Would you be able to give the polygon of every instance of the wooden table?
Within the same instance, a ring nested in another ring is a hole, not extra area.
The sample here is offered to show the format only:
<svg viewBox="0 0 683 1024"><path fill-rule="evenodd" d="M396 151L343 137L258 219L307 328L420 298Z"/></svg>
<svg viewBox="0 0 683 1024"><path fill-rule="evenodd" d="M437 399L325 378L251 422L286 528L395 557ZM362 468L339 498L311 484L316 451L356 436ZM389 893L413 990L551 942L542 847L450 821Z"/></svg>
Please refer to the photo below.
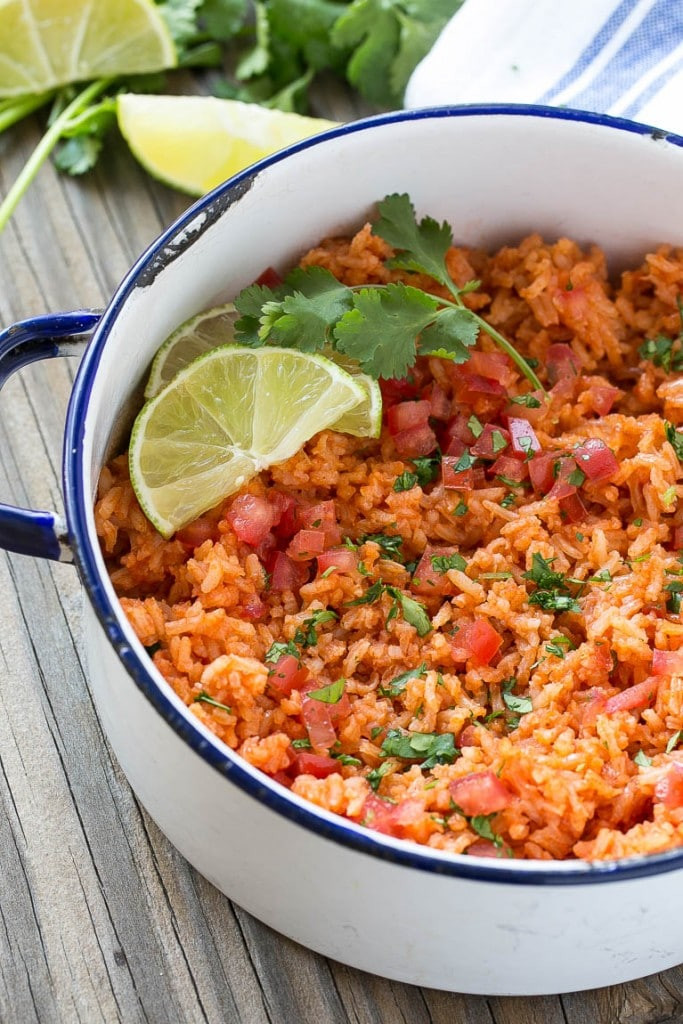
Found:
<svg viewBox="0 0 683 1024"><path fill-rule="evenodd" d="M134 797L103 736L82 670L81 587L73 567L0 554L0 663L0 1024L151 1022L155 1024L404 1024L648 1024L683 1020L683 967L626 985L584 993L534 998L483 998L425 990L376 978L315 955L260 924L201 878L168 843ZM65 179L46 167L0 239L0 326L39 313L105 304L128 267L148 243L187 206L188 200L152 182L121 144L111 144L96 172L80 181ZM61 434L74 368L65 359L29 367L8 384L0 399L0 499L37 508L61 508L60 480ZM0 137L0 194L5 194L38 136L37 122ZM350 117L348 105L327 102L325 114L342 119ZM680 892L673 892L671 913L680 913Z"/></svg>

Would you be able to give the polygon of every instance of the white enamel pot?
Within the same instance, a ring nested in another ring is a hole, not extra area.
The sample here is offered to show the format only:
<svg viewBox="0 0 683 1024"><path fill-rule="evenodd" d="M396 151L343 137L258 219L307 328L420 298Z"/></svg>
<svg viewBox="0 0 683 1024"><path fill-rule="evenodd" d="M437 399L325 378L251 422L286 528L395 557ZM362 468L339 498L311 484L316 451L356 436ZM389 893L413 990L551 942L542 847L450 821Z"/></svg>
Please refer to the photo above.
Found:
<svg viewBox="0 0 683 1024"><path fill-rule="evenodd" d="M542 994L608 985L665 969L683 961L683 850L616 863L522 862L447 855L365 830L301 801L245 763L199 724L156 671L119 608L96 541L92 507L100 468L113 451L121 449L151 356L172 329L195 312L231 297L270 265L284 270L318 239L362 225L377 200L390 192L409 192L419 212L451 221L458 241L492 247L535 230L552 239L561 234L602 245L615 271L663 240L683 245L683 140L627 122L564 110L523 107L465 107L392 114L349 125L293 147L232 179L200 201L151 246L126 277L103 315L84 311L26 321L0 335L3 375L31 360L61 354L78 339L93 333L77 377L67 419L64 462L65 523L51 513L1 508L0 543L17 552L75 559L85 588L87 654L91 685L106 734L136 794L170 840L201 873L256 917L312 949L356 967L404 982L479 994Z"/></svg>

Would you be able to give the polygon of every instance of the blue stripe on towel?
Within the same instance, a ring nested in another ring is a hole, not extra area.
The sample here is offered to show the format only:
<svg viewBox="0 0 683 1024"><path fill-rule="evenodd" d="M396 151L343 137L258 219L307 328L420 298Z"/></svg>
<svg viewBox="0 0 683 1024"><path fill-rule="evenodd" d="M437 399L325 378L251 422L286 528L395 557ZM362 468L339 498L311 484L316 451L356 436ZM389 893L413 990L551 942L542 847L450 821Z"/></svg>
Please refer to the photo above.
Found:
<svg viewBox="0 0 683 1024"><path fill-rule="evenodd" d="M620 112L620 116L633 119L648 102L653 99L672 78L683 70L683 56L648 85L641 94L636 97L624 110Z"/></svg>

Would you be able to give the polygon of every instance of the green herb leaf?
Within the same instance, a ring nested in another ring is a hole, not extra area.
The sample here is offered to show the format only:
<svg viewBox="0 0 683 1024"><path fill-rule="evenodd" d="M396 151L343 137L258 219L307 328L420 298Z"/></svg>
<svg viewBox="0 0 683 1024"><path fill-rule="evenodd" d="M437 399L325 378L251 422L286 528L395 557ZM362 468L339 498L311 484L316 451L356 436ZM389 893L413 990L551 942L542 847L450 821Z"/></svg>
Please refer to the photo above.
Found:
<svg viewBox="0 0 683 1024"><path fill-rule="evenodd" d="M193 702L201 702L225 711L229 714L231 714L231 708L223 703L219 702L203 691L202 691L195 697Z"/></svg>
<svg viewBox="0 0 683 1024"><path fill-rule="evenodd" d="M666 753L670 753L678 747L683 740L683 730L679 730L671 736L667 744L666 749Z"/></svg>
<svg viewBox="0 0 683 1024"><path fill-rule="evenodd" d="M398 493L410 490L417 486L419 481L417 474L409 471L403 471L395 480L393 486L393 490Z"/></svg>
<svg viewBox="0 0 683 1024"><path fill-rule="evenodd" d="M540 408L541 402L534 394L530 393L519 395L510 399L511 403L526 407L527 408ZM529 363L528 358L526 363Z"/></svg>
<svg viewBox="0 0 683 1024"><path fill-rule="evenodd" d="M472 414L467 421L467 426L474 437L478 439L483 432L483 426L478 418L475 414Z"/></svg>
<svg viewBox="0 0 683 1024"><path fill-rule="evenodd" d="M495 813L487 815L480 815L474 816L468 819L473 830L481 837L492 842L496 848L502 847L503 843L502 837L493 830L491 822L495 815Z"/></svg>
<svg viewBox="0 0 683 1024"><path fill-rule="evenodd" d="M461 517L467 514L469 508L463 498L460 498L459 503L453 511L453 515L457 517Z"/></svg>
<svg viewBox="0 0 683 1024"><path fill-rule="evenodd" d="M652 764L652 759L644 753L644 752L641 748L636 754L633 759L635 764L645 767L650 767Z"/></svg>
<svg viewBox="0 0 683 1024"><path fill-rule="evenodd" d="M665 431L666 438L673 448L676 455L679 461L683 462L683 432L675 428L674 425L667 421L664 421Z"/></svg>
<svg viewBox="0 0 683 1024"><path fill-rule="evenodd" d="M383 696L387 696L393 698L400 696L404 691L409 680L419 678L423 678L427 673L427 665L423 661L417 668L411 669L393 678L387 687L382 687L378 688L378 693Z"/></svg>
<svg viewBox="0 0 683 1024"><path fill-rule="evenodd" d="M429 216L417 221L414 208L408 194L395 194L388 196L378 204L379 217L372 229L374 234L379 236L400 253L391 262L392 266L423 273L448 286L453 286L445 262L446 255L453 242L451 227L445 221L441 225Z"/></svg>
<svg viewBox="0 0 683 1024"><path fill-rule="evenodd" d="M372 769L366 776L368 782L374 792L377 792L382 779L392 768L392 763L388 761L385 761L376 768Z"/></svg>
<svg viewBox="0 0 683 1024"><path fill-rule="evenodd" d="M676 338L671 339L660 333L655 339L647 339L640 347L638 351L641 358L649 360L656 366L661 367L667 374L671 372L680 372L683 368L683 298L680 294L677 298L677 303L681 325L681 330Z"/></svg>
<svg viewBox="0 0 683 1024"><path fill-rule="evenodd" d="M284 642L274 642L265 654L264 659L264 663L276 663L283 655L291 655L300 660L300 653L294 641L290 641Z"/></svg>
<svg viewBox="0 0 683 1024"><path fill-rule="evenodd" d="M368 542L372 542L378 545L381 549L381 557L400 562L402 561L402 554L401 550L403 542L403 538L399 535L388 535L380 533L376 534L364 534L359 537L357 543L361 545Z"/></svg>
<svg viewBox="0 0 683 1024"><path fill-rule="evenodd" d="M438 573L443 574L452 568L464 572L467 567L467 562L464 557L457 553L447 555L430 555L431 567Z"/></svg>
<svg viewBox="0 0 683 1024"><path fill-rule="evenodd" d="M471 355L469 350L476 342L479 335L480 327L476 315L466 308L448 308L439 311L434 322L423 331L418 342L418 352L422 355L431 355L449 359L456 364L465 362Z"/></svg>
<svg viewBox="0 0 683 1024"><path fill-rule="evenodd" d="M309 738L301 738L293 740L291 744L294 749L311 749L312 745Z"/></svg>
<svg viewBox="0 0 683 1024"><path fill-rule="evenodd" d="M294 636L294 642L301 645L305 648L311 647L316 645L318 639L316 630L318 626L330 621L335 621L338 617L337 613L331 610L323 609L314 612L312 616L305 619L303 623L304 629L297 629Z"/></svg>
<svg viewBox="0 0 683 1024"><path fill-rule="evenodd" d="M532 569L522 574L523 578L535 582L537 590L529 596L529 603L536 605L545 610L553 610L559 612L580 611L580 607L569 588L569 582L564 574L552 570L552 560L546 560L537 551L532 554Z"/></svg>
<svg viewBox="0 0 683 1024"><path fill-rule="evenodd" d="M475 465L477 458L471 454L470 450L466 448L453 468L454 472L460 472L471 468Z"/></svg>
<svg viewBox="0 0 683 1024"><path fill-rule="evenodd" d="M411 460L414 464L418 483L423 489L435 480L439 473L441 464L441 456L440 452L433 455L420 457L416 457Z"/></svg>
<svg viewBox="0 0 683 1024"><path fill-rule="evenodd" d="M331 753L331 757L339 761L342 765L346 766L361 767L363 762L359 759L350 755L343 753Z"/></svg>
<svg viewBox="0 0 683 1024"><path fill-rule="evenodd" d="M532 700L528 697L519 696L511 693L503 692L503 701L510 710L519 715L530 713L533 709Z"/></svg>
<svg viewBox="0 0 683 1024"><path fill-rule="evenodd" d="M261 336L273 343L285 347L294 347L305 352L315 352L331 342L333 329L346 312L352 308L354 297L352 291L341 283L328 271L320 267L311 267L305 270L297 268L288 275L284 285L293 290L281 300L268 302L263 308L261 319Z"/></svg>
<svg viewBox="0 0 683 1024"><path fill-rule="evenodd" d="M335 682L316 690L308 691L307 696L313 699L326 704L337 704L340 700L345 690L346 680L342 677Z"/></svg>
<svg viewBox="0 0 683 1024"><path fill-rule="evenodd" d="M449 733L429 733L409 732L398 729L391 729L387 734L382 745L381 752L383 757L397 757L404 760L419 761L423 770L427 770L437 764L451 764L459 753L455 746L453 734Z"/></svg>
<svg viewBox="0 0 683 1024"><path fill-rule="evenodd" d="M432 629L431 621L423 605L416 600L393 587L387 588L400 606L404 620L415 628L420 637L427 635Z"/></svg>

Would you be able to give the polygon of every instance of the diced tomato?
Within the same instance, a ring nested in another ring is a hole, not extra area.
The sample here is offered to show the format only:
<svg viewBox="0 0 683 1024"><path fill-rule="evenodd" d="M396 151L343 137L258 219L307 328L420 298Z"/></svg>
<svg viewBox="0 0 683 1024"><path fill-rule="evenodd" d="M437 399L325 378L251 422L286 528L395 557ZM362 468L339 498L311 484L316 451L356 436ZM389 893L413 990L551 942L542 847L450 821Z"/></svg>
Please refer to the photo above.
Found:
<svg viewBox="0 0 683 1024"><path fill-rule="evenodd" d="M273 529L276 536L282 539L287 539L293 536L298 528L298 511L296 499L292 496L276 491L270 491L269 496L276 517Z"/></svg>
<svg viewBox="0 0 683 1024"><path fill-rule="evenodd" d="M625 710L631 710L643 708L650 704L655 699L661 679L652 675L642 682L629 687L607 700L605 706L605 713L610 714Z"/></svg>
<svg viewBox="0 0 683 1024"><path fill-rule="evenodd" d="M444 447L442 444L442 450L445 455L450 456L455 456L459 458L465 451L467 446L459 437L452 437Z"/></svg>
<svg viewBox="0 0 683 1024"><path fill-rule="evenodd" d="M303 529L298 531L292 539L287 549L287 553L291 558L305 561L309 561L324 551L325 547L325 534L323 530L319 529Z"/></svg>
<svg viewBox="0 0 683 1024"><path fill-rule="evenodd" d="M673 809L683 807L683 765L679 762L674 762L665 776L656 783L654 794L656 800L663 804L666 808Z"/></svg>
<svg viewBox="0 0 683 1024"><path fill-rule="evenodd" d="M479 727L471 724L464 727L458 737L458 747L478 746L480 745L478 735Z"/></svg>
<svg viewBox="0 0 683 1024"><path fill-rule="evenodd" d="M331 721L335 724L348 718L351 711L351 703L347 693L343 693L341 697L336 703L327 705L329 712Z"/></svg>
<svg viewBox="0 0 683 1024"><path fill-rule="evenodd" d="M255 594L247 598L243 604L241 613L243 618L249 621L259 621L264 615L267 609L266 604Z"/></svg>
<svg viewBox="0 0 683 1024"><path fill-rule="evenodd" d="M308 567L306 563L294 561L284 551L274 551L266 563L266 567L271 574L271 589L276 592L285 590L298 591L301 586L308 581Z"/></svg>
<svg viewBox="0 0 683 1024"><path fill-rule="evenodd" d="M325 538L325 548L337 545L341 542L341 531L336 520L336 508L333 500L326 500L305 508L299 508L297 514L297 520L301 529L321 530Z"/></svg>
<svg viewBox="0 0 683 1024"><path fill-rule="evenodd" d="M471 404L471 399L479 395L498 397L502 398L506 394L504 386L496 379L473 373L465 373L458 367L460 371L454 379L458 400L466 404Z"/></svg>
<svg viewBox="0 0 683 1024"><path fill-rule="evenodd" d="M313 748L324 748L328 749L336 742L337 738L330 712L332 706L314 698L304 697L302 703L302 718Z"/></svg>
<svg viewBox="0 0 683 1024"><path fill-rule="evenodd" d="M605 713L607 701L604 691L599 687L595 687L588 691L588 698L582 709L581 718L583 728L592 726L595 722L598 715Z"/></svg>
<svg viewBox="0 0 683 1024"><path fill-rule="evenodd" d="M402 402L391 407L387 411L387 423L390 434L394 436L408 430L427 425L430 413L430 402L421 400L417 401Z"/></svg>
<svg viewBox="0 0 683 1024"><path fill-rule="evenodd" d="M652 672L654 676L683 675L683 648L676 651L664 651L656 649L653 651L652 666Z"/></svg>
<svg viewBox="0 0 683 1024"><path fill-rule="evenodd" d="M281 694L285 696L289 695L293 689L301 689L310 678L308 669L304 667L294 655L286 654L281 656L275 664L268 678L269 683Z"/></svg>
<svg viewBox="0 0 683 1024"><path fill-rule="evenodd" d="M548 452L536 452L528 464L528 469L530 478L535 491L541 494L545 494L549 492L555 483L554 466L558 459L557 453Z"/></svg>
<svg viewBox="0 0 683 1024"><path fill-rule="evenodd" d="M494 479L499 476L504 477L516 482L520 483L527 479L529 475L529 463L504 455L498 458L494 464L490 467L490 471Z"/></svg>
<svg viewBox="0 0 683 1024"><path fill-rule="evenodd" d="M451 401L444 390L440 386L437 382L434 381L421 390L421 398L429 403L430 409L430 416L438 420L445 421L449 419L451 412Z"/></svg>
<svg viewBox="0 0 683 1024"><path fill-rule="evenodd" d="M284 771L280 770L272 775L271 778L287 788L291 788L292 784L292 780L288 774Z"/></svg>
<svg viewBox="0 0 683 1024"><path fill-rule="evenodd" d="M608 386L594 385L590 388L590 394L593 408L599 416L605 416L610 412L617 398L621 394L620 389Z"/></svg>
<svg viewBox="0 0 683 1024"><path fill-rule="evenodd" d="M378 832L393 836L395 828L394 818L395 814L395 806L372 793L365 798L360 815L360 822L366 827Z"/></svg>
<svg viewBox="0 0 683 1024"><path fill-rule="evenodd" d="M463 364L463 369L466 373L478 375L501 383L506 389L516 380L518 374L510 358L506 353L497 351L487 352L476 350L471 353L469 360Z"/></svg>
<svg viewBox="0 0 683 1024"><path fill-rule="evenodd" d="M468 424L468 417L460 413L450 419L445 428L441 437L441 441L442 449L449 454L461 454L461 452L452 452L448 451L448 446L453 439L457 439L465 446L471 445L476 440Z"/></svg>
<svg viewBox="0 0 683 1024"><path fill-rule="evenodd" d="M546 365L549 381L553 384L562 379L577 377L582 369L579 359L568 344L558 343L550 346L546 354Z"/></svg>
<svg viewBox="0 0 683 1024"><path fill-rule="evenodd" d="M488 665L494 657L502 645L502 637L492 625L486 619L479 619L462 627L451 640L454 657L458 660L465 660L470 657L479 665Z"/></svg>
<svg viewBox="0 0 683 1024"><path fill-rule="evenodd" d="M587 510L581 498L576 492L559 498L559 508L561 517L564 522L573 524L585 521L587 516Z"/></svg>
<svg viewBox="0 0 683 1024"><path fill-rule="evenodd" d="M471 447L471 453L476 456L482 457L488 459L496 459L508 446L510 442L510 433L504 428L496 424L486 423L479 437Z"/></svg>
<svg viewBox="0 0 683 1024"><path fill-rule="evenodd" d="M491 771L484 771L471 773L451 782L449 787L451 795L454 801L468 817L496 813L509 806L513 799L513 795L500 779Z"/></svg>
<svg viewBox="0 0 683 1024"><path fill-rule="evenodd" d="M387 409L399 402L414 398L417 396L419 389L413 376L397 379L379 379L379 384L382 396L383 407Z"/></svg>
<svg viewBox="0 0 683 1024"><path fill-rule="evenodd" d="M444 456L442 459L442 479L444 488L462 491L468 491L473 489L474 483L474 473L472 469L461 470L457 471L455 467L460 461L460 457L450 456Z"/></svg>
<svg viewBox="0 0 683 1024"><path fill-rule="evenodd" d="M479 839L466 848L465 853L469 856L473 856L491 858L500 858L504 853L499 846L497 846L491 841L483 839Z"/></svg>
<svg viewBox="0 0 683 1024"><path fill-rule="evenodd" d="M552 471L555 478L552 486L548 494L549 497L560 500L576 494L577 490L577 484L571 482L572 479L576 480L575 475L578 467L574 459L566 456L561 456L554 460ZM583 476L579 479L583 480Z"/></svg>
<svg viewBox="0 0 683 1024"><path fill-rule="evenodd" d="M182 545L190 550L194 550L202 545L206 540L210 539L214 541L218 539L219 533L217 522L213 519L202 517L187 525L176 532L174 539L179 541Z"/></svg>
<svg viewBox="0 0 683 1024"><path fill-rule="evenodd" d="M320 779L325 778L330 775L339 771L340 765L338 761L325 755L316 754L308 751L302 751L297 754L296 763L297 774L308 774Z"/></svg>
<svg viewBox="0 0 683 1024"><path fill-rule="evenodd" d="M330 548L317 556L318 573L321 574L331 569L341 572L350 572L358 568L358 556L356 552L344 546Z"/></svg>
<svg viewBox="0 0 683 1024"><path fill-rule="evenodd" d="M592 482L610 479L619 470L619 463L614 454L601 439L586 439L582 445L574 450L573 455L578 466Z"/></svg>
<svg viewBox="0 0 683 1024"><path fill-rule="evenodd" d="M683 526L677 526L674 528L673 541L673 545L675 550L679 550L683 549Z"/></svg>
<svg viewBox="0 0 683 1024"><path fill-rule="evenodd" d="M255 547L265 539L274 523L276 514L273 506L264 498L249 494L244 494L235 498L228 510L226 517L233 529L239 540Z"/></svg>
<svg viewBox="0 0 683 1024"><path fill-rule="evenodd" d="M541 446L534 430L528 420L519 417L509 416L507 420L510 438L512 453L515 457L524 460L532 457L532 453L541 451Z"/></svg>
<svg viewBox="0 0 683 1024"><path fill-rule="evenodd" d="M458 549L454 547L427 547L424 552L416 568L411 584L411 588L414 592L426 595L440 595L454 592L454 588L445 572L441 572L432 565L432 557L446 557L458 553Z"/></svg>
<svg viewBox="0 0 683 1024"><path fill-rule="evenodd" d="M533 397L538 403L537 407L529 406L523 406L519 403L511 403L507 405L504 411L503 418L511 416L519 416L523 408L523 417L529 421L534 426L547 415L548 405L547 395L542 391L537 389L524 393Z"/></svg>
<svg viewBox="0 0 683 1024"><path fill-rule="evenodd" d="M437 439L435 433L428 424L401 431L393 436L394 444L399 455L408 458L423 456L431 454L437 446Z"/></svg>
<svg viewBox="0 0 683 1024"><path fill-rule="evenodd" d="M275 269L271 267L267 267L257 279L255 283L262 286L270 288L274 288L281 284L282 284L282 278Z"/></svg>

